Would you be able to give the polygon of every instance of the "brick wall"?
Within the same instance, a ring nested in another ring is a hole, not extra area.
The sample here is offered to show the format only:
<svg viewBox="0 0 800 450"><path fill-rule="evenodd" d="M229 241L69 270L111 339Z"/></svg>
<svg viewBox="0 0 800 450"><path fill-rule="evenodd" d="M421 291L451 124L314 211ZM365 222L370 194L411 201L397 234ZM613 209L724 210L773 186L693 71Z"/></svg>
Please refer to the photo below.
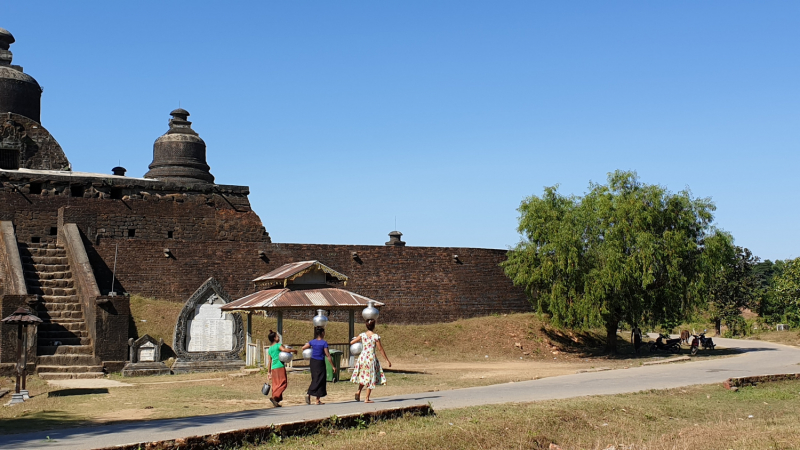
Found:
<svg viewBox="0 0 800 450"><path fill-rule="evenodd" d="M93 246L93 263L102 292L108 291L111 284L111 267L118 244L117 281L126 292L183 302L209 277L215 277L232 297L237 298L253 291L252 279L289 262L316 259L350 277L346 289L386 303L382 316L383 320L399 323L418 323L447 321L496 313L530 311L531 307L522 289L513 286L498 264L505 259L505 250L458 248L325 245L313 244L274 244L255 242L192 242L172 240L105 239ZM264 251L269 262L259 259L258 250ZM163 256L163 248L169 246L170 258ZM358 262L352 258L351 252L358 252ZM453 254L459 255L460 264L453 261Z"/></svg>
<svg viewBox="0 0 800 450"><path fill-rule="evenodd" d="M513 286L498 264L505 259L505 250L461 248L328 245L308 244L272 244L258 216L250 209L247 187L206 185L179 186L157 181L115 177L103 178L59 175L36 179L22 172L0 171L0 220L13 220L19 241L55 241L56 236L50 232L61 223L76 223L84 236L84 243L102 295L111 291L114 262L117 254L115 290L183 302L209 277L215 277L235 299L253 291L252 279L289 262L315 259L351 277L346 288L386 303L382 316L383 320L399 323L437 322L504 312L530 311L531 307L523 290ZM261 250L267 258L258 257Z"/></svg>

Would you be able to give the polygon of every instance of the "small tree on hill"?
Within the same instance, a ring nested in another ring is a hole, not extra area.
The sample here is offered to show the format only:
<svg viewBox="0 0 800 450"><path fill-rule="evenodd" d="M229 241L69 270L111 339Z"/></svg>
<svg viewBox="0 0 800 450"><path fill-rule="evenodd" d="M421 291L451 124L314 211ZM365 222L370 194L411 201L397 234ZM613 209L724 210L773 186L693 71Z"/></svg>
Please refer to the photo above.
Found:
<svg viewBox="0 0 800 450"><path fill-rule="evenodd" d="M744 321L741 315L742 309L754 307L763 293L758 274L753 269L760 259L753 256L749 249L736 246L728 245L715 266L714 276L709 280L708 299L708 310L715 325L717 335L721 334L721 325L724 320L732 334L738 334Z"/></svg>
<svg viewBox="0 0 800 450"><path fill-rule="evenodd" d="M774 288L775 284L775 280L782 272L786 262L782 260L777 260L774 262L768 260L755 264L754 271L758 279L762 293L758 300L757 305L755 305L757 314L768 322L773 323L781 321L786 309L782 299L778 296Z"/></svg>
<svg viewBox="0 0 800 450"><path fill-rule="evenodd" d="M792 260L787 260L783 266L781 273L776 276L773 280L773 289L778 302L781 306L782 312L781 316L782 320L795 326L800 325L800 257Z"/></svg>

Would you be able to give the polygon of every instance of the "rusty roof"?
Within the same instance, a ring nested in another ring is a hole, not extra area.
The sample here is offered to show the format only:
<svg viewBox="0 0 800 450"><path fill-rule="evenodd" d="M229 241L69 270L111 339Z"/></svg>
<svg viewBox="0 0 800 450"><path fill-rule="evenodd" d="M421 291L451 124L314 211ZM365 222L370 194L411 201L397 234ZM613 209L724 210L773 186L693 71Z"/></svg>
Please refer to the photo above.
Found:
<svg viewBox="0 0 800 450"><path fill-rule="evenodd" d="M308 272L310 270L315 268L321 270L327 274L341 281L347 281L348 277L315 260L303 261L285 264L275 269L268 273L253 280L257 285L263 285L276 284L297 278Z"/></svg>
<svg viewBox="0 0 800 450"><path fill-rule="evenodd" d="M241 311L245 312L262 311L273 309L337 309L360 308L366 307L369 301L374 301L375 306L383 306L384 304L361 295L342 289L330 286L308 285L309 286L294 285L289 288L276 288L261 290L222 306L221 309L228 312Z"/></svg>

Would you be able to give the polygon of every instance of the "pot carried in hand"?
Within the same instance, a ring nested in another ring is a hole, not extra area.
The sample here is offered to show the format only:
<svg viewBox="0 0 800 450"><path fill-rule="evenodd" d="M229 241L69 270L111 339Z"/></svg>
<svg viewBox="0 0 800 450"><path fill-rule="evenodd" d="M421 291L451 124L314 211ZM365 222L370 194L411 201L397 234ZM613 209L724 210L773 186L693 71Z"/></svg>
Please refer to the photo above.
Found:
<svg viewBox="0 0 800 450"><path fill-rule="evenodd" d="M310 360L312 355L312 348L309 348L304 350L303 351L302 353L303 359Z"/></svg>
<svg viewBox="0 0 800 450"><path fill-rule="evenodd" d="M360 342L356 342L350 346L350 354L354 356L357 356L362 352L363 348L363 344Z"/></svg>
<svg viewBox="0 0 800 450"><path fill-rule="evenodd" d="M285 364L291 362L294 356L293 353L289 352L280 352L279 355L279 360L283 363Z"/></svg>

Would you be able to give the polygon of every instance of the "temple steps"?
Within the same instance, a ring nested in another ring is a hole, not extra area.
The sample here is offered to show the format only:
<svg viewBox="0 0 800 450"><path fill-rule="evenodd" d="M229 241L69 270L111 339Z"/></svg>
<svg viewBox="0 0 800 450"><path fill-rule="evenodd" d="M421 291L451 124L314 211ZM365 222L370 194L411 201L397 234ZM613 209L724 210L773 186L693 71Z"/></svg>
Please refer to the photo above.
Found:
<svg viewBox="0 0 800 450"><path fill-rule="evenodd" d="M65 339L67 340L75 338L83 338L88 337L88 332L84 329L80 327L75 327L80 329L74 330L70 330L63 328L59 329L43 330L38 330L38 337L40 340L55 339L53 340Z"/></svg>
<svg viewBox="0 0 800 450"><path fill-rule="evenodd" d="M38 345L37 352L39 357L54 355L93 355L93 347L90 345L71 345L49 346Z"/></svg>
<svg viewBox="0 0 800 450"><path fill-rule="evenodd" d="M90 354L60 354L55 355L48 355L38 356L37 364L41 367L62 366L74 366L78 367L83 366L90 366L94 367L99 365L96 357Z"/></svg>
<svg viewBox="0 0 800 450"><path fill-rule="evenodd" d="M87 337L63 337L53 338L43 337L39 337L37 341L37 346L56 346L65 345L69 346L80 345L91 345L91 339Z"/></svg>
<svg viewBox="0 0 800 450"><path fill-rule="evenodd" d="M77 321L61 322L61 323L50 321L52 322L43 323L38 326L38 332L59 332L63 331L76 332L80 332L85 330L85 326L81 320L81 322Z"/></svg>
<svg viewBox="0 0 800 450"><path fill-rule="evenodd" d="M45 380L52 380L75 379L95 379L104 378L105 374L101 371L97 372L83 372L79 373L65 372L38 372L39 377Z"/></svg>
<svg viewBox="0 0 800 450"><path fill-rule="evenodd" d="M94 355L94 351L73 277L65 249L53 243L19 244L21 260L28 292L39 296L40 301L35 306L36 312L43 321L39 326L37 332L37 372L41 378L48 379L97 378L104 376L101 363Z"/></svg>

